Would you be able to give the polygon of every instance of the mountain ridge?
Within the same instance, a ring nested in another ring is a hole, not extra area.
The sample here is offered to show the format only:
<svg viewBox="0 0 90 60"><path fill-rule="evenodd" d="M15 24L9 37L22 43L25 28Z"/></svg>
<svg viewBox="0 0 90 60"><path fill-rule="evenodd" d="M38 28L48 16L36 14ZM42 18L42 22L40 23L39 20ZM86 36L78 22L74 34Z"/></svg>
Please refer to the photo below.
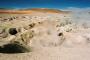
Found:
<svg viewBox="0 0 90 60"><path fill-rule="evenodd" d="M25 14L30 13L36 12L49 13L70 13L70 11L63 11L58 9L54 9L42 8L33 8L21 9L10 9L0 8L0 13L16 13L17 14L18 13L23 14L27 13Z"/></svg>

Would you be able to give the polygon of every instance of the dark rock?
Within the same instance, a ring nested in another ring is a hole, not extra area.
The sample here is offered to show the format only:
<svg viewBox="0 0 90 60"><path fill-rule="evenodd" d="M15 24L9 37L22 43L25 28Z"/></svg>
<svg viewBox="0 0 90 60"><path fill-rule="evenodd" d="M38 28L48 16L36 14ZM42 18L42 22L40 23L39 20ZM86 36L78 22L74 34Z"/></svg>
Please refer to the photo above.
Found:
<svg viewBox="0 0 90 60"><path fill-rule="evenodd" d="M30 49L25 47L26 46L23 46L17 43L8 43L10 44L6 44L2 46L0 46L0 53L8 53L8 54L21 53L30 52Z"/></svg>
<svg viewBox="0 0 90 60"><path fill-rule="evenodd" d="M13 20L13 18L9 18L9 21Z"/></svg>
<svg viewBox="0 0 90 60"><path fill-rule="evenodd" d="M9 31L10 34L13 35L17 34L17 32L16 28L10 28Z"/></svg>
<svg viewBox="0 0 90 60"><path fill-rule="evenodd" d="M30 26L28 27L33 28L35 25L35 23L33 23L28 25Z"/></svg>
<svg viewBox="0 0 90 60"><path fill-rule="evenodd" d="M63 33L59 33L58 36L63 36Z"/></svg>
<svg viewBox="0 0 90 60"><path fill-rule="evenodd" d="M9 19L3 19L0 21L5 22Z"/></svg>

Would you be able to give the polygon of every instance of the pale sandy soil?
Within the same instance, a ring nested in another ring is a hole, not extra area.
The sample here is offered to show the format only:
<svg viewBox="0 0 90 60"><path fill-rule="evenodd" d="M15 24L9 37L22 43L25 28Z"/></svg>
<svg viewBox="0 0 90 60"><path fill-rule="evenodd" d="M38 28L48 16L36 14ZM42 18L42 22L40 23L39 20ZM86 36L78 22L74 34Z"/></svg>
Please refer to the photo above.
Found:
<svg viewBox="0 0 90 60"><path fill-rule="evenodd" d="M14 16L19 17L11 21L7 21L9 20L2 22L1 20L0 26L1 24L3 27L3 24L9 25L10 27L11 29L11 27L22 28L21 34L22 33L26 31L33 30L34 32L34 37L29 40L28 39L28 44L31 48L32 46L32 52L23 53L13 54L8 54L0 53L0 60L90 60L90 28L85 29L85 28L79 26L73 22L71 22L72 18L71 15L63 14L42 14L42 16L40 12L40 14L32 15L34 14L29 15L31 14L25 15L12 15L8 17ZM4 41L8 41L12 40L13 37L10 35L5 39L1 39L2 42L2 40ZM31 23L35 23L35 26L32 28L31 29L29 28L28 27L29 24L33 24ZM63 35L62 36L58 36L59 33L63 33ZM7 19L7 14L6 16L4 15L5 17L4 18L6 17ZM0 20L4 19L3 18L0 19ZM8 37L11 37L11 39L9 38Z"/></svg>

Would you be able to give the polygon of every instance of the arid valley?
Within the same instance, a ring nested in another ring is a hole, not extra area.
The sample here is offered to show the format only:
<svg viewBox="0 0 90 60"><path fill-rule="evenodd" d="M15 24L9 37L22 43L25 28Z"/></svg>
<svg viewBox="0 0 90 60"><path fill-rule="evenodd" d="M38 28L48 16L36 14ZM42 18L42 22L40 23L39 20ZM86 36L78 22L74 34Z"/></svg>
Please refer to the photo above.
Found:
<svg viewBox="0 0 90 60"><path fill-rule="evenodd" d="M79 19L82 20L80 16L74 16L76 15L71 11L67 11L52 9L39 8L35 8L30 10L29 9L23 10L5 10L1 9L0 12L0 60L90 60L90 25L89 27L90 22L86 23L77 22ZM90 12L88 12L89 18L90 16ZM78 14L80 15L82 13Z"/></svg>

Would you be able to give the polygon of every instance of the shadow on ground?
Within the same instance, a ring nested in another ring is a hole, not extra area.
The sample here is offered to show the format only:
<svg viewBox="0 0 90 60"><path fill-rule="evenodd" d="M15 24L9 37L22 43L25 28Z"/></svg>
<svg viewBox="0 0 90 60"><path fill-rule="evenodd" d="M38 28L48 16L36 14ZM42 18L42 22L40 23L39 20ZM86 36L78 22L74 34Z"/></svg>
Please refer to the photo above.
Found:
<svg viewBox="0 0 90 60"><path fill-rule="evenodd" d="M5 44L7 45L0 46L0 53L12 54L19 53L24 53L29 52L31 51L27 48L22 46L23 45L15 44Z"/></svg>

